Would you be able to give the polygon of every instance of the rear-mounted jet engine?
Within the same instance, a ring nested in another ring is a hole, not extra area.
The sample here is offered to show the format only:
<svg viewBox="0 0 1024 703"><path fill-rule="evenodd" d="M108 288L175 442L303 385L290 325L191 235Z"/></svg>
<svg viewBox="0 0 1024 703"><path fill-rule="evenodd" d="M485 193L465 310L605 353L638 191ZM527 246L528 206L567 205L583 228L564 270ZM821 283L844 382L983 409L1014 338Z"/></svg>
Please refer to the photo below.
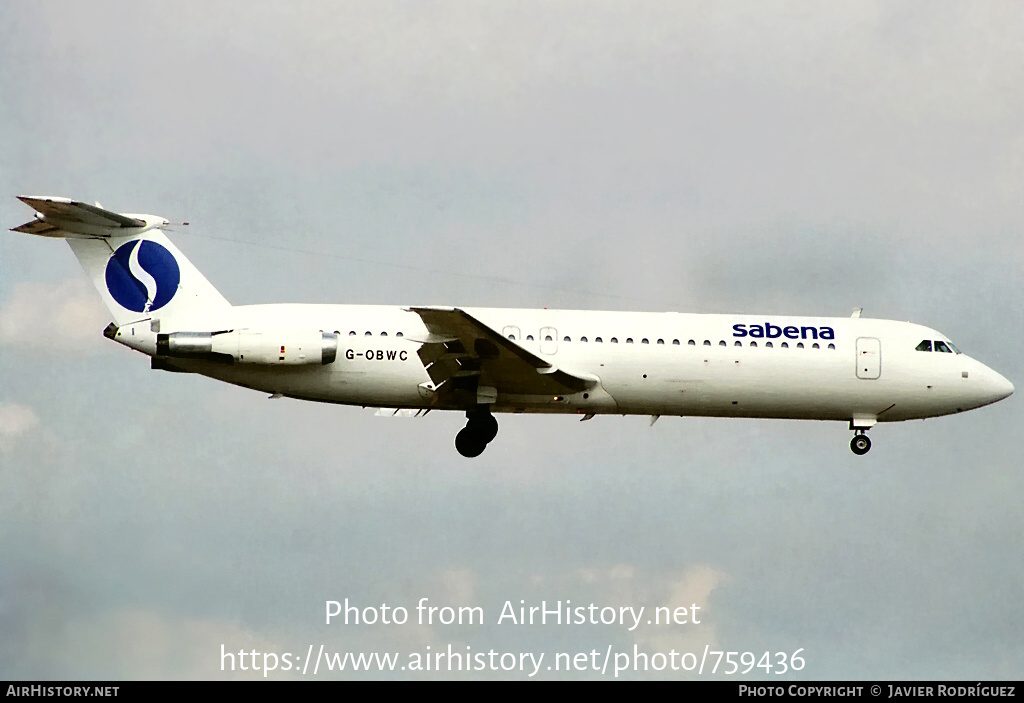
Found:
<svg viewBox="0 0 1024 703"><path fill-rule="evenodd" d="M157 335L157 356L186 359L201 359L233 364L280 365L325 365L333 363L337 357L338 335L332 332L271 331L267 332L243 329L214 332L177 332Z"/></svg>

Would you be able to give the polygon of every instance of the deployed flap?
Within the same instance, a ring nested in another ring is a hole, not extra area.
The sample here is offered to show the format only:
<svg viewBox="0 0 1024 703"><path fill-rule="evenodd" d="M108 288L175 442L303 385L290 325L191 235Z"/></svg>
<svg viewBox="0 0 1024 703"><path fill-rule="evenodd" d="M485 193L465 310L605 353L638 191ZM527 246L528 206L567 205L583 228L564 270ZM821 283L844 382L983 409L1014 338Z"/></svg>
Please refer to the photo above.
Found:
<svg viewBox="0 0 1024 703"><path fill-rule="evenodd" d="M477 388L492 387L502 394L531 395L561 395L580 392L594 385L595 381L577 376L555 368L548 362L499 334L461 309L449 308L418 307L408 309L420 316L432 337L421 346L418 353L437 389L438 401L462 406L476 404Z"/></svg>
<svg viewBox="0 0 1024 703"><path fill-rule="evenodd" d="M147 221L114 212L82 202L59 197L17 196L21 200L34 209L43 217L24 224L11 230L37 235L62 237L69 233L105 237L120 235L119 230L146 227Z"/></svg>

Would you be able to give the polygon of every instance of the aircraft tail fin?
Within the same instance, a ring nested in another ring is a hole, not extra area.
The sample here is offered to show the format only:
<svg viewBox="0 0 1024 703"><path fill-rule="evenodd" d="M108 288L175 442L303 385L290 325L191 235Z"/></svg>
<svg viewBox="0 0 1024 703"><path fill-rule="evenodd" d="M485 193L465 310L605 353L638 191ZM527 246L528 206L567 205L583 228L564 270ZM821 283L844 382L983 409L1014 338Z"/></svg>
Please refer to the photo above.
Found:
<svg viewBox="0 0 1024 703"><path fill-rule="evenodd" d="M66 239L110 311L117 326L147 320L158 322L162 319L192 323L215 319L231 308L227 301L168 239L160 229L169 224L165 219L150 215L118 213L82 202L58 197L19 196L20 200L36 210L35 219L11 230L41 236Z"/></svg>

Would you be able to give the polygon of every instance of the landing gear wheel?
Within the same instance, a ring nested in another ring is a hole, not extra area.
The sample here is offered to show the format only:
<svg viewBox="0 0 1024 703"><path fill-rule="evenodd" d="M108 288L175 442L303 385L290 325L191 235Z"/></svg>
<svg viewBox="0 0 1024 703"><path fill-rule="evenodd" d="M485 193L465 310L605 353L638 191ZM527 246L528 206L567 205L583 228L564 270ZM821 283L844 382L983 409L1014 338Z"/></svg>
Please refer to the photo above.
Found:
<svg viewBox="0 0 1024 703"><path fill-rule="evenodd" d="M866 435L860 434L853 437L851 441L851 450L858 455L864 455L871 449L871 441Z"/></svg>
<svg viewBox="0 0 1024 703"><path fill-rule="evenodd" d="M498 432L498 424L496 419L489 414L473 415L469 416L467 428L480 436L485 444L493 440L496 436Z"/></svg>
<svg viewBox="0 0 1024 703"><path fill-rule="evenodd" d="M463 456L469 458L475 457L480 455L486 447L487 443L480 434L468 426L458 433L455 439L455 445L459 453Z"/></svg>

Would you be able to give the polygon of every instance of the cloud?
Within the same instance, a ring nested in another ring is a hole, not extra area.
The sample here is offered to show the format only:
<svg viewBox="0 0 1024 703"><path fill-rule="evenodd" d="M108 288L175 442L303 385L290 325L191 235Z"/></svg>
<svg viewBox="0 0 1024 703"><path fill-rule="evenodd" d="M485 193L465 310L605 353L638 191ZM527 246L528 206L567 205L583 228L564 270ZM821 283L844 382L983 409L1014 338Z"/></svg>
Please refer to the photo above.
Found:
<svg viewBox="0 0 1024 703"><path fill-rule="evenodd" d="M250 629L228 621L211 619L170 619L150 609L124 608L79 617L63 624L58 632L47 633L52 640L45 650L53 658L47 670L65 672L72 677L83 676L117 679L211 679L263 677L263 654L287 651L281 645ZM256 662L261 671L253 671L250 653L254 650L260 654ZM277 679L288 677L287 672L276 671L269 675ZM243 661L238 653L243 650L248 654ZM240 669L243 662L248 671Z"/></svg>
<svg viewBox="0 0 1024 703"><path fill-rule="evenodd" d="M638 628L634 640L641 648L654 652L668 652L673 649L679 652L700 652L706 644L713 649L719 649L717 631L709 606L713 592L729 580L725 573L707 564L696 564L687 569L681 578L669 582L662 590L668 592L668 597L657 607L665 607L670 616L686 617L686 624L661 625L656 627ZM701 610L693 610L694 604Z"/></svg>
<svg viewBox="0 0 1024 703"><path fill-rule="evenodd" d="M0 308L0 346L33 351L93 353L104 347L101 334L109 319L96 293L84 278L77 277L54 284L27 282L15 285L13 294Z"/></svg>
<svg viewBox="0 0 1024 703"><path fill-rule="evenodd" d="M5 451L13 447L15 440L20 436L30 431L39 424L39 419L32 407L13 403L0 402L0 451Z"/></svg>
<svg viewBox="0 0 1024 703"><path fill-rule="evenodd" d="M443 571L440 578L446 596L451 602L461 605L468 605L474 603L476 599L476 587L478 578L475 572L467 568L454 568Z"/></svg>

